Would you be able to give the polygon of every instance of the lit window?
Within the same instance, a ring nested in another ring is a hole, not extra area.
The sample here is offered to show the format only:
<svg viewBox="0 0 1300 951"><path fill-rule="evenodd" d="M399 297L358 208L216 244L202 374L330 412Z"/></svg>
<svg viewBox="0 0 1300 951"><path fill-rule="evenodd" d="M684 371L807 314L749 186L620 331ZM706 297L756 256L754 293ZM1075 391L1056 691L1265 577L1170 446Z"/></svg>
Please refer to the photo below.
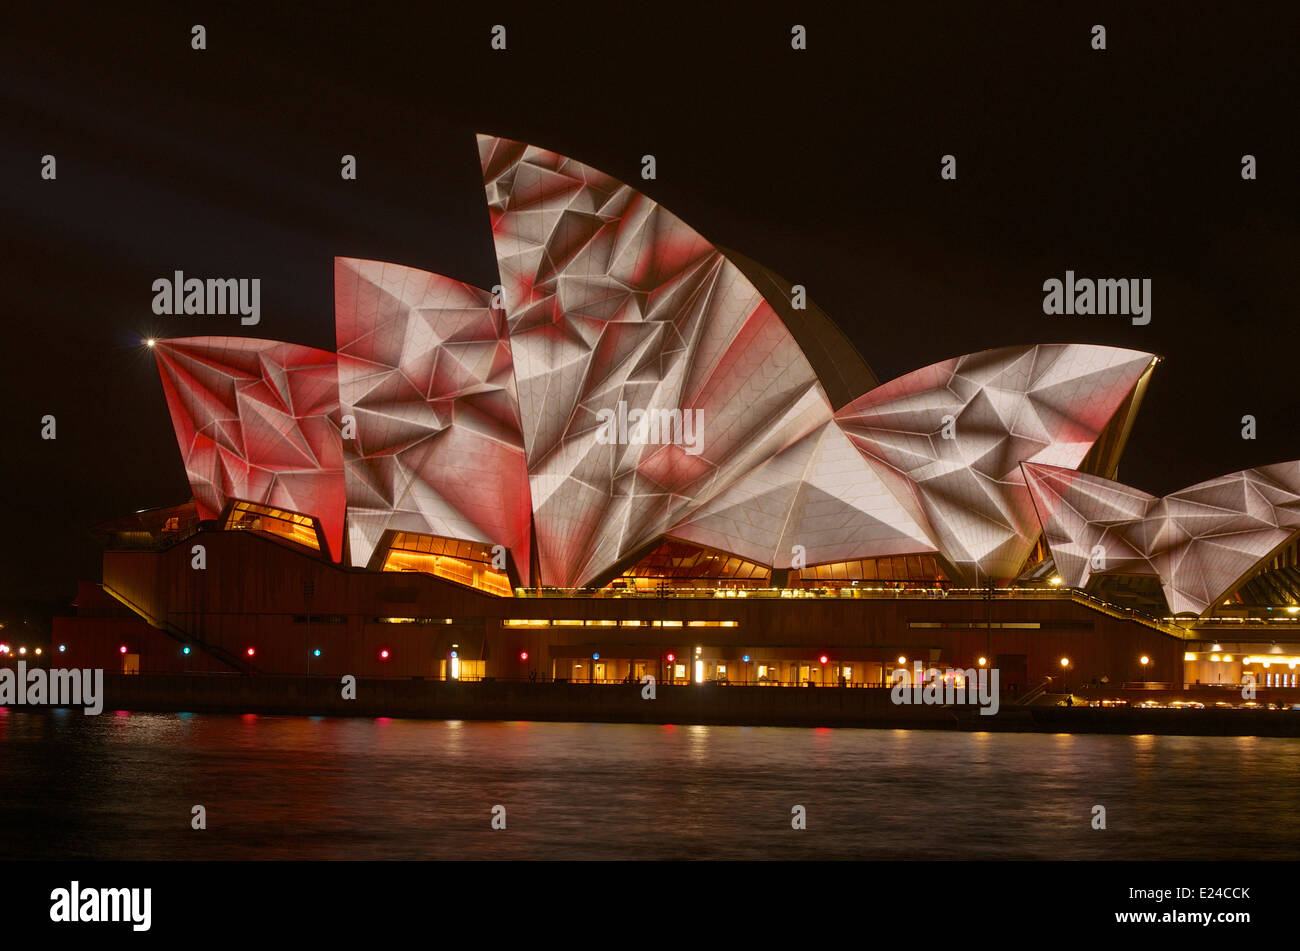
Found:
<svg viewBox="0 0 1300 951"><path fill-rule="evenodd" d="M319 550L319 543L314 521L310 516L249 502L235 502L225 525L226 530L250 530L270 535L315 550Z"/></svg>
<svg viewBox="0 0 1300 951"><path fill-rule="evenodd" d="M383 571L409 571L429 574L501 597L511 597L514 593L507 574L495 568L491 547L485 544L416 533L398 532L384 560Z"/></svg>

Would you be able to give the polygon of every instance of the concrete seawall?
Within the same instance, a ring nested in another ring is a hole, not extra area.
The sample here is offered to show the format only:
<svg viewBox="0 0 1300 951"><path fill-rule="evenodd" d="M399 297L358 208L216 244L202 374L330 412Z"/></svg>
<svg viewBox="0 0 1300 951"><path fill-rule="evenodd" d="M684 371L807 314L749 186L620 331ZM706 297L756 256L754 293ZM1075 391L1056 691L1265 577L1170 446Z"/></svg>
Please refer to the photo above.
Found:
<svg viewBox="0 0 1300 951"><path fill-rule="evenodd" d="M405 679L358 680L355 700L342 699L340 682L332 678L154 675L105 677L105 710L176 711L237 714L304 715L501 720L533 720L815 727L823 726L984 731L1142 733L1198 735L1300 736L1300 710L1187 710L1040 706L1014 707L1014 696L1004 696L998 715L981 715L975 706L895 705L889 689L657 685L655 700L642 699L642 686L498 681L459 683Z"/></svg>

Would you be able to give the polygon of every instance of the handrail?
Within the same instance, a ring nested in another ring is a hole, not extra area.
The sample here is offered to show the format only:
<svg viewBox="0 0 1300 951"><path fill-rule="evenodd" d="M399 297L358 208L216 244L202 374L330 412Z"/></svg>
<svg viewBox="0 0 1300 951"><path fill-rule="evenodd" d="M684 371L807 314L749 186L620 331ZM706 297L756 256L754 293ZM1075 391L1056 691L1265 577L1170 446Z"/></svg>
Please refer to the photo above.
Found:
<svg viewBox="0 0 1300 951"><path fill-rule="evenodd" d="M1030 704L1039 697L1043 695L1051 685L1053 681L1051 677L1046 677L1043 681L1028 690L1015 701L1015 704L1021 706Z"/></svg>
<svg viewBox="0 0 1300 951"><path fill-rule="evenodd" d="M109 532L104 534L117 536L116 541L106 542L106 549L113 552L164 551L200 533L201 529L197 520L173 531L164 531L150 532L142 529L137 534L147 535L147 538L134 538L127 540L122 538L127 532Z"/></svg>
<svg viewBox="0 0 1300 951"><path fill-rule="evenodd" d="M922 587L873 587L863 586L775 588L742 587L719 584L712 586L620 588L540 587L514 589L514 596L523 599L616 599L629 598L653 599L676 598L692 599L747 598L770 599L801 599L956 600L989 600L989 588ZM1054 600L1070 597L1070 589L1052 588L995 588L994 600Z"/></svg>
<svg viewBox="0 0 1300 951"><path fill-rule="evenodd" d="M1166 634L1185 640L1197 639L1194 632L1175 624L1141 614L1133 609L1111 604L1086 593L1069 588L1071 599L1076 603L1117 619L1130 620Z"/></svg>
<svg viewBox="0 0 1300 951"><path fill-rule="evenodd" d="M242 674L257 673L257 669L252 665L230 653L220 646L209 643L165 619L156 618L144 609L106 583L101 583L100 588L117 600L151 626L161 631L182 645L193 644L221 662L233 667Z"/></svg>
<svg viewBox="0 0 1300 951"><path fill-rule="evenodd" d="M855 586L839 588L647 588L641 589L515 588L515 597L523 599L548 599L569 598L592 599L745 599L820 600L824 599L1005 601L1010 600L1069 600L1117 619L1130 620L1166 634L1186 640L1195 637L1188 629L1166 620L1145 615L1133 609L1110 603L1085 592L1067 588L978 588L880 587Z"/></svg>

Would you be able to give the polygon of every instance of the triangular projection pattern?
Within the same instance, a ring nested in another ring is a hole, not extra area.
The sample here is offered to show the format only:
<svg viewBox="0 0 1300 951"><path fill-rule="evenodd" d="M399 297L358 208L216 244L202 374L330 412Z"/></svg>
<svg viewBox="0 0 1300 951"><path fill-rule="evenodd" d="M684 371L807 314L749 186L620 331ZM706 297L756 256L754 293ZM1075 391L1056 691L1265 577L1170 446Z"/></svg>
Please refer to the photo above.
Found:
<svg viewBox="0 0 1300 951"><path fill-rule="evenodd" d="M177 435L200 509L212 517L230 496L263 502L320 517L334 558L341 557L345 499L351 564L367 564L387 530L402 530L504 545L526 584L590 584L660 538L673 537L780 568L900 554L936 553L968 583L1010 577L1019 569L1039 533L1020 462L1077 466L1152 360L1149 353L1086 345L1010 347L946 360L879 386L835 411L792 327L818 348L822 367L835 373L834 348L845 344L780 300L775 308L736 261L650 199L593 168L524 143L480 135L478 142L500 278L499 307L488 291L404 266L340 257L335 270L337 353L235 337L161 342L158 357ZM637 418L653 415L659 432L638 430ZM542 575L530 577L533 547Z"/></svg>
<svg viewBox="0 0 1300 951"><path fill-rule="evenodd" d="M341 560L345 507L343 461L338 426L338 380L335 354L314 348L251 338L199 337L157 341L154 347L169 411L201 518L217 519L230 499L250 501L313 516L320 521L331 558Z"/></svg>
<svg viewBox="0 0 1300 951"><path fill-rule="evenodd" d="M343 440L347 480L349 546L352 564L367 564L386 530L418 532L497 545L512 553L523 582L528 584L530 504L510 348L502 311L493 308L490 293L445 277L390 263L341 258L335 261L335 301L341 414L355 422L355 433Z"/></svg>
<svg viewBox="0 0 1300 951"><path fill-rule="evenodd" d="M479 146L511 341L542 573L547 584L582 585L658 537L755 467L830 420L831 406L810 364L776 312L735 264L686 224L644 195L596 170L550 151L504 139L480 135ZM602 421L629 413L672 414L684 422L681 437L641 444L621 436L610 440Z"/></svg>
<svg viewBox="0 0 1300 951"><path fill-rule="evenodd" d="M670 531L674 537L740 555L749 560L781 569L795 566L798 557L804 566L855 559L860 557L933 552L933 544L833 420L774 456Z"/></svg>
<svg viewBox="0 0 1300 951"><path fill-rule="evenodd" d="M1083 589L1093 575L1107 573L1159 576L1169 607L1175 614L1203 614L1257 564L1300 530L1300 460L1227 474L1159 498L1113 481L1053 466L1027 463L1022 467L1057 569L1065 584Z"/></svg>
<svg viewBox="0 0 1300 951"><path fill-rule="evenodd" d="M1000 348L956 358L914 371L884 384L842 408L835 417L852 442L871 461L915 521L926 528L933 543L966 582L977 584L1014 577L1032 550L1040 529L1019 467L1021 462L1040 462L1076 468L1155 357L1138 351L1092 345L1051 344Z"/></svg>

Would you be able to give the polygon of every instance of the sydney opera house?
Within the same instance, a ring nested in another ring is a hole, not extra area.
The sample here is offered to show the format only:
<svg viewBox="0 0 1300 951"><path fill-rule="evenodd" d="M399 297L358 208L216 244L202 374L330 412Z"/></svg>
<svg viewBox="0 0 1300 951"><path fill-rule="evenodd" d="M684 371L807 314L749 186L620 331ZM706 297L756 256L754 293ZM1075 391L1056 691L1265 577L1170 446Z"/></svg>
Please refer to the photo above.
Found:
<svg viewBox="0 0 1300 951"><path fill-rule="evenodd" d="M952 357L883 383L803 288L706 239L642 193L570 158L515 141L481 135L478 142L500 281L488 290L400 264L342 258L334 262L336 350L236 336L157 339L153 350L193 501L136 513L95 529L105 548L102 584L82 584L78 615L55 630L65 652L126 671L217 671L470 679L625 681L650 673L666 682L880 686L900 660L956 669L996 664L1005 687L1024 690L1039 682L1238 683L1252 669L1270 686L1297 687L1296 607L1300 604L1300 462L1260 466L1158 498L1113 480L1158 357L1146 352L1082 344L1023 345Z"/></svg>

